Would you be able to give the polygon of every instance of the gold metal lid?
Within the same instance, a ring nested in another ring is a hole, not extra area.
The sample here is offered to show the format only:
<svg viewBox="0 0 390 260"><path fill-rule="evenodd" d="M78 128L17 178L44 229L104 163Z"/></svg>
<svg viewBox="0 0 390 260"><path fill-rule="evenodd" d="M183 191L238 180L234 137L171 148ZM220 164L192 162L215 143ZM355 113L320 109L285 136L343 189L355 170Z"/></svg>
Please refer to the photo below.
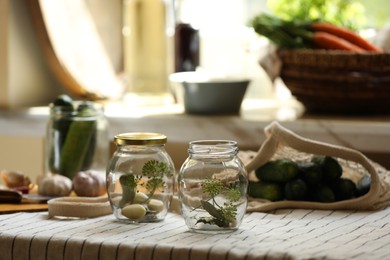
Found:
<svg viewBox="0 0 390 260"><path fill-rule="evenodd" d="M167 140L167 136L163 134L158 133L142 132L135 132L133 133L125 133L119 134L114 137L114 140L117 145L153 145L166 144Z"/></svg>

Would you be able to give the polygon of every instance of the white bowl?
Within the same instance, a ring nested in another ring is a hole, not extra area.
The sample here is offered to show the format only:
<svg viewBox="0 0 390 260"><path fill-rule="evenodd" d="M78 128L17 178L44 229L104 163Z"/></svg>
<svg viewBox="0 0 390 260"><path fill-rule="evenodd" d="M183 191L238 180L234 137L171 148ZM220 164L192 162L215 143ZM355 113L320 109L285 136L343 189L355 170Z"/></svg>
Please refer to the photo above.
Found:
<svg viewBox="0 0 390 260"><path fill-rule="evenodd" d="M240 110L243 99L250 81L249 79L241 78L233 78L213 75L202 72L178 72L170 75L169 79L172 85L173 90L177 98L178 102L183 104L186 113L191 114L238 114Z"/></svg>

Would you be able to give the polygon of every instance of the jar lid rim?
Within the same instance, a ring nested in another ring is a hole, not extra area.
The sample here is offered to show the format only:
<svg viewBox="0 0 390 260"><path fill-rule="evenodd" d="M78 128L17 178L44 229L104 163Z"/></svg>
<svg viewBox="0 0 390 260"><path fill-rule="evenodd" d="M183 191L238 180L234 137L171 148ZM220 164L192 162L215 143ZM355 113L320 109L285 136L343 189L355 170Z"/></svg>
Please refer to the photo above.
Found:
<svg viewBox="0 0 390 260"><path fill-rule="evenodd" d="M237 153L238 151L237 143L236 141L228 140L199 140L195 141L191 141L189 147L188 152L191 154L195 154L201 156L212 156L232 155Z"/></svg>
<svg viewBox="0 0 390 260"><path fill-rule="evenodd" d="M198 140L192 141L190 142L190 146L199 145L203 145L210 146L208 145L221 146L236 146L237 144L237 142L232 140L225 140L221 139L215 140L210 140L207 139L203 140Z"/></svg>
<svg viewBox="0 0 390 260"><path fill-rule="evenodd" d="M131 132L127 133L122 133L115 136L114 139L115 143L119 145L146 145L161 144L165 144L167 141L167 136L163 134L159 133L145 132Z"/></svg>

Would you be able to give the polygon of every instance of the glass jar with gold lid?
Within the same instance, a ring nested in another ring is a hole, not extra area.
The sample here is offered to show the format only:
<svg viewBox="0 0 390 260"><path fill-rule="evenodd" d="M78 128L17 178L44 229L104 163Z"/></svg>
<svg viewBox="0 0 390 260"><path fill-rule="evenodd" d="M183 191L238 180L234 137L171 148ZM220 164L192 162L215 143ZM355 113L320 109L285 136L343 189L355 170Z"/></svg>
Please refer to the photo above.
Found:
<svg viewBox="0 0 390 260"><path fill-rule="evenodd" d="M138 132L134 133L125 133L117 135L114 138L116 149L107 167L107 191L109 200L114 214L117 219L123 222L135 223L140 222L153 222L163 220L168 212L173 195L174 187L175 169L172 161L165 149L165 145L167 141L167 137L164 134L144 132Z"/></svg>

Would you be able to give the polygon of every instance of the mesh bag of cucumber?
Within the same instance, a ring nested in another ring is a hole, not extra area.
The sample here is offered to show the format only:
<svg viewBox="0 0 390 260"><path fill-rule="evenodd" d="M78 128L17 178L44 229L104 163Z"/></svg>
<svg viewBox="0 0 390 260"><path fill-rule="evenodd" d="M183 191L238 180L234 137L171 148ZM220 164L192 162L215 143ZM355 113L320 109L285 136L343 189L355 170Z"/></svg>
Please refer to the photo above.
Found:
<svg viewBox="0 0 390 260"><path fill-rule="evenodd" d="M377 210L390 205L390 171L374 162L358 151L348 148L308 139L298 135L282 126L277 122L273 122L265 128L266 139L257 152L245 151L240 152L239 156L243 160L249 175L250 182L248 188L249 200L247 210L249 212L257 211L264 212L280 208L324 209L329 210L337 209L354 210Z"/></svg>

